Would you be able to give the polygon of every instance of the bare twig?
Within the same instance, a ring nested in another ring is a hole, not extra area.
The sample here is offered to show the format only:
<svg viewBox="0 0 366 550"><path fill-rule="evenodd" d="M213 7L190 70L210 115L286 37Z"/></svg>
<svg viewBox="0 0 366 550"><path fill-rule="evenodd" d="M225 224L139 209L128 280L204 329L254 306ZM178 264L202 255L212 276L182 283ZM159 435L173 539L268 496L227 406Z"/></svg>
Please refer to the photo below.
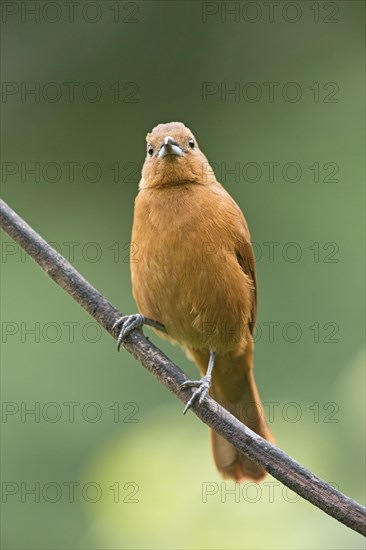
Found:
<svg viewBox="0 0 366 550"><path fill-rule="evenodd" d="M302 466L278 448L272 445L241 423L231 414L208 396L202 405L194 404L191 409L202 421L215 430L242 452L299 495L321 509L326 513L360 534L366 535L366 509L358 503L343 494ZM113 336L117 336L116 331L111 328L121 314L111 303L94 288L73 268L69 262L58 253L13 211L5 202L0 200L1 227L13 239L33 258L50 277L68 293L97 321ZM125 348L138 360L162 383L181 400L185 402L190 398L191 392L186 390L182 391L179 386L188 379L184 373L166 356L140 333L136 330L127 337Z"/></svg>

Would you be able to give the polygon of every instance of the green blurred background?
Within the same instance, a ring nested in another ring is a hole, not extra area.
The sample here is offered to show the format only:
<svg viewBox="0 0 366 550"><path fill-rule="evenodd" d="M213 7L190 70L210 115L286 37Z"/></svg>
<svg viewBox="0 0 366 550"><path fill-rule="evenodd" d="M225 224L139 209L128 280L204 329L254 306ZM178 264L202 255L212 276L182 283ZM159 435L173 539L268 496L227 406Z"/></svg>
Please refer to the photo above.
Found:
<svg viewBox="0 0 366 550"><path fill-rule="evenodd" d="M364 215L363 174L364 132L364 3L360 1L334 2L261 2L78 2L73 8L62 2L2 2L2 196L35 229L62 252L88 280L125 313L135 312L129 273L129 244L134 200L145 152L145 135L156 123L180 120L192 129L208 159L215 164L217 176L245 212L256 249L259 287L259 328L256 347L256 377L279 446L307 467L361 503L365 497L364 456ZM2 546L8 549L242 548L253 549L363 549L362 538L290 492L270 477L258 488L248 483L233 495L234 483L223 483L212 464L207 428L192 415L182 416L182 405L123 350L118 356L113 342L78 305L2 234ZM180 349L162 341L146 329L153 341L191 376L196 376L195 368ZM224 93L234 89L239 95Z"/></svg>

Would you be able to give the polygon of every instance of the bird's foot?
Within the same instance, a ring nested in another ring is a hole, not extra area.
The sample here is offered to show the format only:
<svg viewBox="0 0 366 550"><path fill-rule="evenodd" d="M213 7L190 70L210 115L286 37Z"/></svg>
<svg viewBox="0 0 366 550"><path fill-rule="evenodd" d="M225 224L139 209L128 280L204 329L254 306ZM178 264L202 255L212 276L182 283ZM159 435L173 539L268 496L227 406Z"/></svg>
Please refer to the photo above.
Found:
<svg viewBox="0 0 366 550"><path fill-rule="evenodd" d="M140 314L133 314L131 315L126 315L118 319L113 325L113 329L120 327L120 331L117 340L117 350L119 351L122 344L129 333L137 329L141 329L145 322L145 317Z"/></svg>
<svg viewBox="0 0 366 550"><path fill-rule="evenodd" d="M198 403L202 404L210 388L211 384L211 375L206 375L197 381L187 381L179 386L183 389L189 387L195 387L197 388L187 403L183 412L183 414L187 414L186 413L196 401L198 398Z"/></svg>
<svg viewBox="0 0 366 550"><path fill-rule="evenodd" d="M141 329L143 325L148 325L162 332L166 332L164 325L140 314L132 314L130 315L126 315L121 317L113 324L112 329L120 327L120 331L117 340L117 348L119 352L120 348L128 334L134 330Z"/></svg>

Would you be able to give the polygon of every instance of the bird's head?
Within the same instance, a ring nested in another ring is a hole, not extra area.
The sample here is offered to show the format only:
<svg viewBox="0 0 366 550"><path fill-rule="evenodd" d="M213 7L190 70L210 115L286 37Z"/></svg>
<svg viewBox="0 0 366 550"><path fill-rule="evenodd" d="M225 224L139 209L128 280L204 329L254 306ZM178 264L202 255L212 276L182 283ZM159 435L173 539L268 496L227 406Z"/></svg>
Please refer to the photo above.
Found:
<svg viewBox="0 0 366 550"><path fill-rule="evenodd" d="M146 137L147 145L147 153L142 172L142 178L140 184L140 189L188 183L197 184L205 184L215 180L213 172L205 156L200 150L196 140L191 131L183 124L179 122L172 122L170 123L160 124L153 129Z"/></svg>

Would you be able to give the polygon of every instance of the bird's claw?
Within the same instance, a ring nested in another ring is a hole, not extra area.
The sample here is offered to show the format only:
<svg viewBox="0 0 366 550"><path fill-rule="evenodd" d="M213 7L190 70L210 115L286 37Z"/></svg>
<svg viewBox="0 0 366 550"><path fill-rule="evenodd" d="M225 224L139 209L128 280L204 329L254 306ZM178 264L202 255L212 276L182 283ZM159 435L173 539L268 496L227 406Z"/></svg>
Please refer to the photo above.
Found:
<svg viewBox="0 0 366 550"><path fill-rule="evenodd" d="M187 387L195 387L197 388L187 403L183 412L183 414L187 414L186 413L196 401L198 398L198 402L201 406L210 388L211 384L211 376L206 375L197 381L187 381L181 384L180 388L183 389Z"/></svg>
<svg viewBox="0 0 366 550"><path fill-rule="evenodd" d="M128 334L134 330L139 329L143 326L145 319L143 315L137 314L133 314L131 315L127 315L120 318L114 323L112 328L114 329L118 327L121 327L117 340L117 350L119 351L121 346Z"/></svg>

